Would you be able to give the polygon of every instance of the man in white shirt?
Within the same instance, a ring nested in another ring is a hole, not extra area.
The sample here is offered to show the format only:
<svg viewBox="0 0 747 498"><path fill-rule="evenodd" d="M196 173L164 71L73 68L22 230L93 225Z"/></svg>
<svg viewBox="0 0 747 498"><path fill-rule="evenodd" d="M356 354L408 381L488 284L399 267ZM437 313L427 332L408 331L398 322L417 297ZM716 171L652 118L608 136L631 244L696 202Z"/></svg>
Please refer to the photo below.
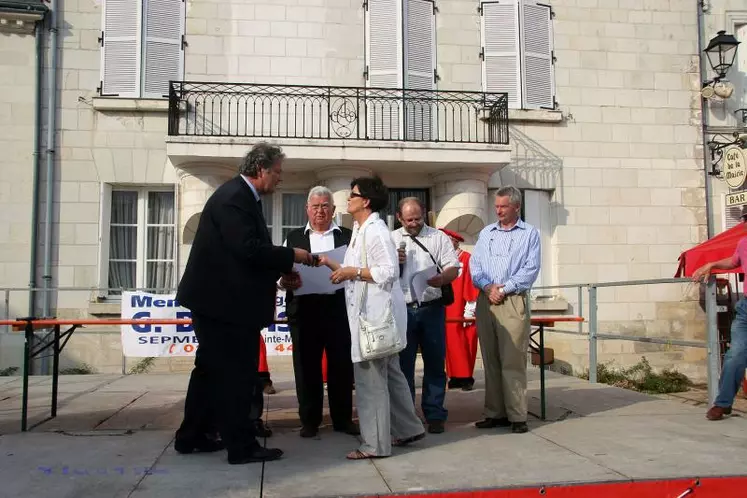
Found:
<svg viewBox="0 0 747 498"><path fill-rule="evenodd" d="M286 289L286 309L293 345L293 360L300 419L302 424L301 437L315 437L322 422L324 389L323 385L322 364L323 354L326 350L328 377L327 385L330 413L335 431L358 435L359 429L352 421L353 368L350 351L351 341L344 292L342 288L334 294L308 294L294 297L293 292L302 285L296 273L294 277L286 274L280 281L281 287ZM308 222L305 227L292 230L288 233L285 246L295 248L301 248L316 254L349 244L352 232L348 229L337 225L333 220L335 209L331 191L322 185L311 189L306 206Z"/></svg>
<svg viewBox="0 0 747 498"><path fill-rule="evenodd" d="M445 304L443 300L441 287L451 283L458 275L458 260L451 241L443 232L425 225L425 207L418 198L410 197L401 200L397 210L397 217L402 227L392 232L392 238L398 249L400 265L400 282L407 306L408 317L407 328L407 348L400 353L400 365L415 400L415 387L414 378L417 352L420 348L424 366L421 405L430 433L442 433L448 413L444 406L447 379L445 369ZM417 273L432 267L437 267L437 274L427 280L427 288L418 296L413 286L413 278Z"/></svg>

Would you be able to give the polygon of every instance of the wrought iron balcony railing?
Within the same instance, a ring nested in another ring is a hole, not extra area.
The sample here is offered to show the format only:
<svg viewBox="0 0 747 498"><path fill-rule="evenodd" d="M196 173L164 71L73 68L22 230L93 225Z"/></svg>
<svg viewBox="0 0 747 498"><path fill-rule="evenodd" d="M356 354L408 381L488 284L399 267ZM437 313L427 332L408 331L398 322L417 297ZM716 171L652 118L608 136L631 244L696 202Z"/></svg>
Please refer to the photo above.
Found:
<svg viewBox="0 0 747 498"><path fill-rule="evenodd" d="M311 139L323 139L508 144L508 96L504 93L341 87L212 83L171 81L169 93L169 136L249 137Z"/></svg>

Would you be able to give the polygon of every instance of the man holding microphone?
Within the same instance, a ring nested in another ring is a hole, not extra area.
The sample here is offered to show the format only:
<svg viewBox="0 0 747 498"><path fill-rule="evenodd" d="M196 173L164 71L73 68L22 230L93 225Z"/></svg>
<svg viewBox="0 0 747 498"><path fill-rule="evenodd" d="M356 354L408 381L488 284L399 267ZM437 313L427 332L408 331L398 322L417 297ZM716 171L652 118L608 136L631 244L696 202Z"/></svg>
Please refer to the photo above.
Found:
<svg viewBox="0 0 747 498"><path fill-rule="evenodd" d="M425 207L418 198L408 197L400 201L396 215L402 227L392 233L392 239L397 247L400 265L400 283L407 306L407 347L400 354L400 366L407 380L414 400L415 396L415 366L418 348L422 353L424 368L421 405L430 433L443 433L448 413L444 406L446 386L445 357L446 353L445 334L445 304L442 299L441 287L451 283L458 275L458 261L451 242L444 233L425 224ZM421 296L416 295L411 285L414 274L433 266L437 268L437 275L427 281L428 286Z"/></svg>

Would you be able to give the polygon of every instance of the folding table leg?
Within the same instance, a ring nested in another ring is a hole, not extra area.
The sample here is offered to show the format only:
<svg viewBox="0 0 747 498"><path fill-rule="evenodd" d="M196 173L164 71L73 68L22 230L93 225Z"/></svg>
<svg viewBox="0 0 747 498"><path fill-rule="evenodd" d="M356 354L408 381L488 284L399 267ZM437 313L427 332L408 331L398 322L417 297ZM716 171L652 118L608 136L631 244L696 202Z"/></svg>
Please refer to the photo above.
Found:
<svg viewBox="0 0 747 498"><path fill-rule="evenodd" d="M52 397L51 412L52 418L56 417L57 413L58 388L59 370L60 340L60 324L54 325L53 361Z"/></svg>
<svg viewBox="0 0 747 498"><path fill-rule="evenodd" d="M31 320L26 322L25 330L24 353L22 388L22 403L21 426L22 433L27 431L28 389L30 371L30 356L31 342L33 338L33 324Z"/></svg>
<svg viewBox="0 0 747 498"><path fill-rule="evenodd" d="M544 324L539 324L539 347L540 368L541 396L541 420L545 420L546 416L545 393L545 362L544 339Z"/></svg>

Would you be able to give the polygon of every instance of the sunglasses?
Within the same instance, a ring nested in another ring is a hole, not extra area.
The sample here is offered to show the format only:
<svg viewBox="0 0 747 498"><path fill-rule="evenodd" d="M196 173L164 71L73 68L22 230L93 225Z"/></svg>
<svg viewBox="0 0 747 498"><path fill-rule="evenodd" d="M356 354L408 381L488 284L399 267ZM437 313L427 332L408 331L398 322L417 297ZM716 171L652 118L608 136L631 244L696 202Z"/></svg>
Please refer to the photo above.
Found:
<svg viewBox="0 0 747 498"><path fill-rule="evenodd" d="M364 196L362 194L354 192L351 192L349 195L349 197L350 199L355 198L364 198Z"/></svg>

